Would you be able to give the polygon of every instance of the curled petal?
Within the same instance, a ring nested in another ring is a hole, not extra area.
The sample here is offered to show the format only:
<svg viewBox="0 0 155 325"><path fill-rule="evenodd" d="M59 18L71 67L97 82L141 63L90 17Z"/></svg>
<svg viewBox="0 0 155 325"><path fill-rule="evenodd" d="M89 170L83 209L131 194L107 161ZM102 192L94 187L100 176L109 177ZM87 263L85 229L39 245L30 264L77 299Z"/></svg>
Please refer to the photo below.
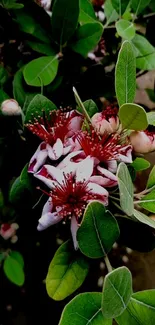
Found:
<svg viewBox="0 0 155 325"><path fill-rule="evenodd" d="M101 175L102 173L105 183L104 185L103 183L103 186L112 187L112 186L116 186L117 184L117 177L112 173L106 169L99 166L97 166L97 170L98 170Z"/></svg>
<svg viewBox="0 0 155 325"><path fill-rule="evenodd" d="M55 167L51 165L44 165L34 176L42 180L43 181L44 179L45 178L47 179L56 181L60 183L62 183L64 179L63 171L58 168ZM44 178L40 178L37 176L41 176L44 177Z"/></svg>
<svg viewBox="0 0 155 325"><path fill-rule="evenodd" d="M61 140L59 139L58 138L53 146L52 148L49 144L48 147L47 147L48 149L48 155L51 160L56 160L60 158L63 154L63 144Z"/></svg>
<svg viewBox="0 0 155 325"><path fill-rule="evenodd" d="M82 161L78 163L77 164L76 177L76 181L79 182L87 181L89 179L93 172L94 164L94 158L89 156Z"/></svg>
<svg viewBox="0 0 155 325"><path fill-rule="evenodd" d="M107 167L110 172L115 173L117 172L117 161L115 160L108 160L104 163L106 163Z"/></svg>
<svg viewBox="0 0 155 325"><path fill-rule="evenodd" d="M107 190L101 186L95 183L89 182L87 185L87 187L91 192L92 193L95 195L96 195L96 196L95 200L99 200L103 203L105 204L103 205L108 205L108 196L109 194Z"/></svg>
<svg viewBox="0 0 155 325"><path fill-rule="evenodd" d="M73 215L71 219L71 231L74 247L76 251L78 248L78 244L76 234L77 236L77 230L79 229L79 225L78 224L75 216Z"/></svg>
<svg viewBox="0 0 155 325"><path fill-rule="evenodd" d="M73 162L73 158L75 163L76 158L80 157L78 156L83 152L79 150L77 151L75 151L68 154L67 157L66 157L62 160L63 161L59 163L57 167L61 169L62 169L68 166L69 163Z"/></svg>
<svg viewBox="0 0 155 325"><path fill-rule="evenodd" d="M130 145L128 145L124 147L119 149L119 152L117 156L117 159L122 162L128 163L132 163L132 146Z"/></svg>
<svg viewBox="0 0 155 325"><path fill-rule="evenodd" d="M48 155L47 144L44 142L42 142L39 146L35 153L32 157L29 164L28 171L28 172L33 173L37 172L40 167L44 164L46 160Z"/></svg>
<svg viewBox="0 0 155 325"><path fill-rule="evenodd" d="M42 216L38 221L39 222L37 228L37 230L41 231L46 229L52 225L56 224L62 220L62 217L58 216L59 215L55 212L53 213L49 212L43 215Z"/></svg>
<svg viewBox="0 0 155 325"><path fill-rule="evenodd" d="M72 118L69 124L69 131L67 135L69 137L74 136L72 135L76 133L75 132L79 131L81 127L82 121L83 120L81 116L76 116Z"/></svg>

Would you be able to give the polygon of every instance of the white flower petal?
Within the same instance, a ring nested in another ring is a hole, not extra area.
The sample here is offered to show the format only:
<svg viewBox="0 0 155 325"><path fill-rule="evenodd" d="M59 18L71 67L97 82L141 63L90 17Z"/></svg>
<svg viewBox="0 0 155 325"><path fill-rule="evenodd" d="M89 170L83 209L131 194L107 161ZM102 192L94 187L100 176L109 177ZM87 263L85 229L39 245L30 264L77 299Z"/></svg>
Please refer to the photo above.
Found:
<svg viewBox="0 0 155 325"><path fill-rule="evenodd" d="M74 246L75 250L77 250L79 246L78 245L77 236L76 238L77 232L77 231L79 228L79 226L76 219L74 215L73 215L71 219L71 232Z"/></svg>
<svg viewBox="0 0 155 325"><path fill-rule="evenodd" d="M87 181L89 179L93 172L94 164L94 158L89 156L87 158L82 161L78 163L77 164L76 177L76 181L78 182Z"/></svg>
<svg viewBox="0 0 155 325"><path fill-rule="evenodd" d="M44 142L42 142L39 146L38 148L32 157L29 164L28 171L28 172L33 173L37 172L40 167L44 164L47 158L48 153L47 148L47 144Z"/></svg>
<svg viewBox="0 0 155 325"><path fill-rule="evenodd" d="M87 186L87 187L91 192L92 193L95 195L99 195L100 196L99 200L100 200L105 204L103 205L108 205L108 196L109 194L107 190L101 186L97 184L89 182Z"/></svg>
<svg viewBox="0 0 155 325"><path fill-rule="evenodd" d="M63 144L61 140L59 139L57 139L55 144L53 146L53 150L55 157L56 160L60 158L63 154Z"/></svg>
<svg viewBox="0 0 155 325"><path fill-rule="evenodd" d="M38 225L37 230L41 231L45 229L46 229L52 225L53 225L61 221L62 220L62 216L61 218L57 213L57 212L52 213L50 212L49 212L45 214L41 216L41 217L38 222L39 222Z"/></svg>

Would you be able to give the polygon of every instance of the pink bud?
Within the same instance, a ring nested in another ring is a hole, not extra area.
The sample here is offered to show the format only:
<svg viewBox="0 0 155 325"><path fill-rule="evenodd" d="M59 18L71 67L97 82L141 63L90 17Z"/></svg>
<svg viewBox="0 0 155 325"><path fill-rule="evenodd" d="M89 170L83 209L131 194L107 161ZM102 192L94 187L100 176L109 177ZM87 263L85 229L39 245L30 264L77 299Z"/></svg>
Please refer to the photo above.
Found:
<svg viewBox="0 0 155 325"><path fill-rule="evenodd" d="M155 150L155 134L154 132L144 131L133 131L130 135L130 141L132 145L135 152L140 153L147 153Z"/></svg>
<svg viewBox="0 0 155 325"><path fill-rule="evenodd" d="M104 110L104 111L100 113L96 113L92 118L92 124L95 130L101 135L102 135L106 132L109 134L116 132L119 126L119 119L117 115L116 109L109 106Z"/></svg>
<svg viewBox="0 0 155 325"><path fill-rule="evenodd" d="M10 116L16 116L21 115L21 108L16 100L12 99L8 99L8 100L3 101L1 105L1 110L3 115Z"/></svg>

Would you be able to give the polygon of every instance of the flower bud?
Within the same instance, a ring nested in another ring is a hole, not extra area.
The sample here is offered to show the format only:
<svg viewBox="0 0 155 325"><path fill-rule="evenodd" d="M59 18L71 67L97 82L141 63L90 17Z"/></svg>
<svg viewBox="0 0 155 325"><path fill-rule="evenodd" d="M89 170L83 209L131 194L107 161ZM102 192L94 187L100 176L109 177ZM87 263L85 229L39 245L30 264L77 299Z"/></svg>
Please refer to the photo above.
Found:
<svg viewBox="0 0 155 325"><path fill-rule="evenodd" d="M133 131L130 135L129 139L133 147L133 150L138 153L148 153L155 150L155 134L154 132L144 131Z"/></svg>
<svg viewBox="0 0 155 325"><path fill-rule="evenodd" d="M4 238L2 239L8 240L10 237L11 239L16 236L16 232L19 227L18 224L14 223L10 224L8 223L4 223L6 224L2 224L0 230L0 235Z"/></svg>
<svg viewBox="0 0 155 325"><path fill-rule="evenodd" d="M97 132L101 135L103 135L105 132L109 134L116 132L119 126L119 119L117 115L117 108L111 108L111 106L108 106L104 111L100 113L96 113L92 118L92 125Z"/></svg>
<svg viewBox="0 0 155 325"><path fill-rule="evenodd" d="M8 99L4 101L3 101L1 105L1 110L3 115L8 116L17 116L21 115L22 111L21 108L16 100L12 99Z"/></svg>

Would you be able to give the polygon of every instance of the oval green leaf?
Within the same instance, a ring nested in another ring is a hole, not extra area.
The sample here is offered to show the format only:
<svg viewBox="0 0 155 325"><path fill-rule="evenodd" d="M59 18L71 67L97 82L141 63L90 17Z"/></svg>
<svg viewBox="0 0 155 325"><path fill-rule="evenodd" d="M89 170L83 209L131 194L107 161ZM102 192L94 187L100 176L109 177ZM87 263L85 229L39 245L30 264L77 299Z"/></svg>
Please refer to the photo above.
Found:
<svg viewBox="0 0 155 325"><path fill-rule="evenodd" d="M82 25L88 23L94 22L94 20L96 20L95 12L91 3L89 0L80 0L80 6L79 23Z"/></svg>
<svg viewBox="0 0 155 325"><path fill-rule="evenodd" d="M101 293L97 293L96 292L92 293L83 293L78 295L66 305L61 316L60 320L59 325L66 325L70 324L79 325L112 325L112 320L105 319L101 311L101 297L102 297Z"/></svg>
<svg viewBox="0 0 155 325"><path fill-rule="evenodd" d="M111 0L112 2L112 4L116 11L118 12L119 16L122 16L126 9L130 1L131 0Z"/></svg>
<svg viewBox="0 0 155 325"><path fill-rule="evenodd" d="M147 324L150 325L154 325L155 323L155 290L148 290L139 292L133 294L128 305L128 308L123 312L121 316L119 316L116 320L119 325L143 325Z"/></svg>
<svg viewBox="0 0 155 325"><path fill-rule="evenodd" d="M56 43L57 43L62 46L63 45L70 39L74 32L76 28L78 23L79 11L79 0L73 0L75 1L69 0L55 0L54 3L53 7L51 20L52 30L52 36Z"/></svg>
<svg viewBox="0 0 155 325"><path fill-rule="evenodd" d="M148 124L151 125L155 126L155 112L154 111L152 112L147 113ZM154 94L154 91L153 92Z"/></svg>
<svg viewBox="0 0 155 325"><path fill-rule="evenodd" d="M134 168L136 172L148 169L150 166L150 165L149 161L148 161L143 158L137 157L130 166L134 167Z"/></svg>
<svg viewBox="0 0 155 325"><path fill-rule="evenodd" d="M10 256L20 264L23 269L24 266L24 260L22 255L17 251L11 251Z"/></svg>
<svg viewBox="0 0 155 325"><path fill-rule="evenodd" d="M119 17L118 14L114 8L112 4L111 0L106 0L105 4L104 5L104 12L107 20L106 25L108 25L113 22L116 21L117 21L118 17Z"/></svg>
<svg viewBox="0 0 155 325"><path fill-rule="evenodd" d="M123 211L129 216L131 216L133 213L134 208L133 201L133 186L130 174L127 167L125 163L121 162L118 167L117 174L118 184L120 195L120 204Z"/></svg>
<svg viewBox="0 0 155 325"><path fill-rule="evenodd" d="M141 200L140 206L146 210L150 212L155 213L155 190L151 191L151 192L144 196L143 197Z"/></svg>
<svg viewBox="0 0 155 325"><path fill-rule="evenodd" d="M71 294L81 286L87 275L89 268L88 262L85 257L80 254L74 250L70 243L71 242L65 242L57 251L54 256L53 260L51 261L46 279L46 287L48 295L55 300L59 301L64 299Z"/></svg>
<svg viewBox="0 0 155 325"><path fill-rule="evenodd" d="M118 58L116 65L115 76L115 86L117 99L120 106L124 104L125 103L132 103L134 100L136 88L136 64L135 57L132 45L127 41L125 41L122 45L122 46L119 53Z"/></svg>
<svg viewBox="0 0 155 325"><path fill-rule="evenodd" d="M77 238L80 249L82 253L91 258L99 258L106 255L111 250L112 246L119 236L119 230L118 225L116 220L110 212L105 210L104 205L96 201L92 201L94 202L88 204L87 208L85 210L82 223L77 233Z"/></svg>
<svg viewBox="0 0 155 325"><path fill-rule="evenodd" d="M147 7L151 0L132 0L131 2L131 6L133 10L133 12L137 15L139 15L145 8L146 7Z"/></svg>
<svg viewBox="0 0 155 325"><path fill-rule="evenodd" d="M138 34L137 33L133 39L132 38L132 43L134 47L136 58L136 67L143 70L151 70L155 69L155 49L149 42L145 37Z"/></svg>
<svg viewBox="0 0 155 325"><path fill-rule="evenodd" d="M155 186L155 166L154 166L151 171L149 175L148 181L147 182L147 186L145 187L150 188L154 186Z"/></svg>
<svg viewBox="0 0 155 325"><path fill-rule="evenodd" d="M98 43L101 38L103 32L103 28L102 24L98 22L93 22L95 23L88 23L78 28L76 34L76 40L75 42L71 44L71 48L76 52L80 54L85 57L87 56L88 52L92 50L96 47Z"/></svg>
<svg viewBox="0 0 155 325"><path fill-rule="evenodd" d="M46 117L48 117L50 112L57 109L56 105L46 97L40 94L37 94L32 100L28 106L26 113L25 119L25 123L32 122L33 122L34 118L38 118L38 116L42 116L44 110Z"/></svg>
<svg viewBox="0 0 155 325"><path fill-rule="evenodd" d="M127 268L123 266L118 268L106 275L104 282L103 288L102 301L102 309L103 315L107 318L112 318L118 316L123 313L124 310L126 309L132 294L132 278L131 273L128 268Z"/></svg>
<svg viewBox="0 0 155 325"><path fill-rule="evenodd" d="M135 28L133 23L129 21L122 19L120 19L120 20L116 22L116 28L118 35L125 39L130 40L135 36Z"/></svg>
<svg viewBox="0 0 155 325"><path fill-rule="evenodd" d="M119 117L123 127L126 129L134 130L138 131L145 130L147 127L148 126L147 117L145 110L140 106L136 104L126 103L128 104L123 104L120 108L119 113Z"/></svg>
<svg viewBox="0 0 155 325"><path fill-rule="evenodd" d="M150 227L155 229L155 221L153 220L143 213L135 209L134 210L134 215L135 217L138 221L147 225L150 226Z"/></svg>
<svg viewBox="0 0 155 325"><path fill-rule="evenodd" d="M96 113L98 112L98 108L96 104L93 100L89 99L90 100L85 100L87 101L83 102L83 104L89 116L91 117Z"/></svg>
<svg viewBox="0 0 155 325"><path fill-rule="evenodd" d="M21 286L23 285L25 280L25 276L24 273L23 268L19 262L18 264L18 261L10 256L7 256L7 257L4 262L3 267L3 271L4 269L5 274L8 278L10 281L19 286Z"/></svg>
<svg viewBox="0 0 155 325"><path fill-rule="evenodd" d="M56 56L47 56L49 57L44 56L33 60L26 65L23 72L24 78L27 84L33 86L39 86L37 87L45 86L51 83L54 79L57 73L58 67L58 62L59 64L58 57Z"/></svg>

